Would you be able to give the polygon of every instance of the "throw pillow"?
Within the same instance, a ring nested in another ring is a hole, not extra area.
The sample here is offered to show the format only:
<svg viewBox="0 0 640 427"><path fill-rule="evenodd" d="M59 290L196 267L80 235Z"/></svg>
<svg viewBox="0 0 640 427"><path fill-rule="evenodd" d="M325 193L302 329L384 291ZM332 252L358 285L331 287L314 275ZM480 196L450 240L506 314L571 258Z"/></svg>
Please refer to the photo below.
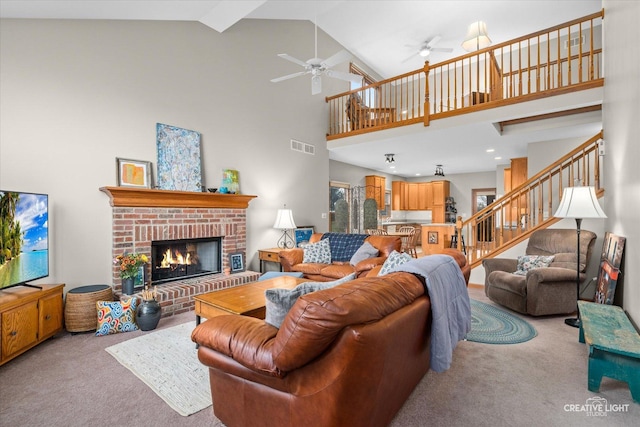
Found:
<svg viewBox="0 0 640 427"><path fill-rule="evenodd" d="M124 298L120 301L96 301L98 326L97 324L96 336L100 336L138 330L138 327L135 322L135 316L137 301L135 297Z"/></svg>
<svg viewBox="0 0 640 427"><path fill-rule="evenodd" d="M379 250L372 245L368 242L365 242L353 255L350 260L350 264L355 266L355 265L364 260L378 256Z"/></svg>
<svg viewBox="0 0 640 427"><path fill-rule="evenodd" d="M409 254L405 253L401 253L394 250L385 261L378 275L378 276L382 276L388 274L392 269L409 261L413 259Z"/></svg>
<svg viewBox="0 0 640 427"><path fill-rule="evenodd" d="M310 244L304 247L303 263L318 263L331 264L331 255L330 244L328 240L321 240L316 243Z"/></svg>
<svg viewBox="0 0 640 427"><path fill-rule="evenodd" d="M284 319L299 297L305 294L324 289L330 288L354 279L355 273L349 275L337 280L329 282L304 282L292 289L283 289L279 288L269 289L265 291L265 322L277 328L279 328Z"/></svg>
<svg viewBox="0 0 640 427"><path fill-rule="evenodd" d="M530 269L549 267L555 256L523 255L525 256L518 256L517 265L517 269L514 274L521 275L525 276Z"/></svg>

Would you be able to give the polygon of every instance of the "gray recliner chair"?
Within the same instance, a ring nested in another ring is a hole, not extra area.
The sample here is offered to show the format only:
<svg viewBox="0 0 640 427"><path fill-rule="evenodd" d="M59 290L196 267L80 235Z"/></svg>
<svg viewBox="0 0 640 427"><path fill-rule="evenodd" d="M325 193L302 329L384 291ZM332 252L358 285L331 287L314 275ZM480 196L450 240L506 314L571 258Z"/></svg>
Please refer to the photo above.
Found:
<svg viewBox="0 0 640 427"><path fill-rule="evenodd" d="M531 233L525 255L555 255L549 266L531 269L524 275L512 274L517 270L518 259L494 258L482 260L485 271L485 294L493 301L517 312L534 316L572 313L576 311L577 302L576 281L576 229L542 229ZM589 230L581 230L580 239L580 284L586 279L586 271L597 235Z"/></svg>

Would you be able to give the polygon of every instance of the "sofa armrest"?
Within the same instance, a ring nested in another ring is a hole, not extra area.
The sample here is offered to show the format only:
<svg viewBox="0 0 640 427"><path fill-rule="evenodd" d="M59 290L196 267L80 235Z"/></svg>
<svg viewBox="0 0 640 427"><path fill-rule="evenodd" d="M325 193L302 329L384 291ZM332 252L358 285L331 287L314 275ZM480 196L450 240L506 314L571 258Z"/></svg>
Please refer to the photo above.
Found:
<svg viewBox="0 0 640 427"><path fill-rule="evenodd" d="M354 266L355 271L356 273L356 277L360 277L362 275L366 275L369 271L378 266L383 265L387 257L372 257L374 258L369 258L361 261Z"/></svg>
<svg viewBox="0 0 640 427"><path fill-rule="evenodd" d="M485 270L485 276L487 277L491 272L496 271L502 271L512 273L516 271L517 267L517 259L499 258L488 258L483 260L482 264Z"/></svg>
<svg viewBox="0 0 640 427"><path fill-rule="evenodd" d="M304 256L304 250L301 248L294 248L280 251L279 255L281 264L283 271L287 272L291 271L292 266L303 262Z"/></svg>
<svg viewBox="0 0 640 427"><path fill-rule="evenodd" d="M278 329L257 318L238 315L223 315L212 318L197 326L191 334L191 339L200 346L207 347L233 359L247 368L260 373L280 377L284 376L275 366L270 349L273 343L272 341L278 332Z"/></svg>

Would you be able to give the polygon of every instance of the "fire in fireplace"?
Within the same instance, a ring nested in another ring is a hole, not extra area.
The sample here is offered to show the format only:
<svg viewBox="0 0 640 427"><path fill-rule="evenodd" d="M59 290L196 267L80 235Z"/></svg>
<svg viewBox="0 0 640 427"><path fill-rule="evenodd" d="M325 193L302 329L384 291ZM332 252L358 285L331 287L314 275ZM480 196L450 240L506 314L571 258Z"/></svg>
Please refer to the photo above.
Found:
<svg viewBox="0 0 640 427"><path fill-rule="evenodd" d="M207 238L153 241L151 249L152 260L151 265L151 275L152 283L155 284L208 274L220 273L222 256L221 246L222 238L218 237Z"/></svg>

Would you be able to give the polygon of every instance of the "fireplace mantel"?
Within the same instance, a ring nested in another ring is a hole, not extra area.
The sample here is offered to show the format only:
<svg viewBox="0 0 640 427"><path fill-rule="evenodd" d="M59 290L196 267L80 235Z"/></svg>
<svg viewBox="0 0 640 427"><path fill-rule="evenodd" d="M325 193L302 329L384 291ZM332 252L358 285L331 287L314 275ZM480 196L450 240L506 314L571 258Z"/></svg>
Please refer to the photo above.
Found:
<svg viewBox="0 0 640 427"><path fill-rule="evenodd" d="M124 187L101 187L100 190L107 194L110 198L110 205L113 207L155 207L200 208L222 208L245 209L248 207L250 200L258 196L252 195L228 194L214 193L192 192Z"/></svg>

